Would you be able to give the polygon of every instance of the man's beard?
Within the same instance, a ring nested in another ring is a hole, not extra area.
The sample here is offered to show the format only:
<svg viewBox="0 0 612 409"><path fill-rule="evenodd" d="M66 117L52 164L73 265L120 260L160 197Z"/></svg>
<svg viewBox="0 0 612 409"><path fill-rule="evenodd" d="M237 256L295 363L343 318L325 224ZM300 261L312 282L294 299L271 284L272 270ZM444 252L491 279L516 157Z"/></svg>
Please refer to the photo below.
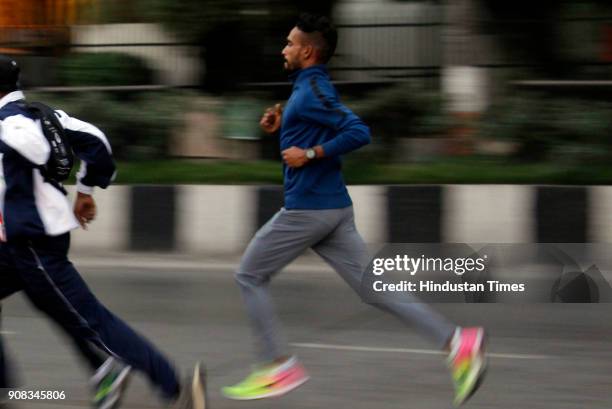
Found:
<svg viewBox="0 0 612 409"><path fill-rule="evenodd" d="M287 73L290 74L298 70L300 68L291 65L285 58L284 64L284 68Z"/></svg>

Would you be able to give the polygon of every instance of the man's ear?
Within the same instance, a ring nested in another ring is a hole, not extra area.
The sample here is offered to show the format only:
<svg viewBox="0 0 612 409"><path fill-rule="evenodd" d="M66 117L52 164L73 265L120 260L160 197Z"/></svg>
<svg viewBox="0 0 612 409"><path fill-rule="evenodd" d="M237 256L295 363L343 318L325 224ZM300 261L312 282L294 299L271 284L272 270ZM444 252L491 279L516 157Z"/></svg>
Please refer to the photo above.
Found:
<svg viewBox="0 0 612 409"><path fill-rule="evenodd" d="M309 59L314 56L315 50L313 45L311 44L309 44L303 47L304 56L304 59Z"/></svg>

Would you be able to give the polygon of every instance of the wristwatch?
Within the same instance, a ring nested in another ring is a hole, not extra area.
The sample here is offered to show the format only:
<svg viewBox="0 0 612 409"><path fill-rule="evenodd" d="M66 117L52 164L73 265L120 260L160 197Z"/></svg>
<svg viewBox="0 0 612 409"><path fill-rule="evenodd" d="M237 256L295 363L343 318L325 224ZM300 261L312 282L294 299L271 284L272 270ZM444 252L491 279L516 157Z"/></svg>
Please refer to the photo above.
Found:
<svg viewBox="0 0 612 409"><path fill-rule="evenodd" d="M316 157L316 151L312 148L310 148L306 150L306 158L310 160L315 159Z"/></svg>

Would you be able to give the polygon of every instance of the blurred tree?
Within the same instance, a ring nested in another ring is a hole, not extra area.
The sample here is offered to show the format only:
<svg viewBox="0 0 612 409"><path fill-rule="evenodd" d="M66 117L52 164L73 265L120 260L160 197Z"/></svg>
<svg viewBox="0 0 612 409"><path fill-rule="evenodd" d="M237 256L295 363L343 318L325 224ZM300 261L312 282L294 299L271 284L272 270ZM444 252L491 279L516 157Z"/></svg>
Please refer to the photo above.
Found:
<svg viewBox="0 0 612 409"><path fill-rule="evenodd" d="M480 123L479 134L485 138L504 139L515 142L518 146L514 156L522 161L562 160L583 161L589 163L595 160L603 160L608 163L612 155L612 140L609 136L612 131L612 104L607 101L596 101L578 98L559 98L546 93L531 93L520 95L515 95L496 101L485 114Z"/></svg>
<svg viewBox="0 0 612 409"><path fill-rule="evenodd" d="M285 79L280 53L284 45L284 39L300 11L307 11L330 15L335 1L309 0L185 0L178 2L174 0L135 0L141 2L141 8L153 21L160 21L187 41L199 43L202 47L202 56L206 69L202 82L207 90L215 92L224 92L232 89L240 82L280 81Z"/></svg>
<svg viewBox="0 0 612 409"><path fill-rule="evenodd" d="M409 83L391 85L369 93L364 97L353 101L348 105L369 125L380 149L374 157L367 159L382 162L397 160L407 153L402 147L408 146L401 140L407 138L434 138L446 135L452 127L458 125L457 121L447 113L444 107L444 100L441 94L419 90Z"/></svg>
<svg viewBox="0 0 612 409"><path fill-rule="evenodd" d="M58 75L62 85L69 86L97 86L144 85L153 84L153 71L144 60L132 55L114 52L103 52L99 53L68 53L58 63ZM125 99L125 94L120 96Z"/></svg>
<svg viewBox="0 0 612 409"><path fill-rule="evenodd" d="M147 19L141 12L140 7L140 0L86 0L92 3L92 7L88 7L82 10L82 19L95 24L126 23L138 23Z"/></svg>

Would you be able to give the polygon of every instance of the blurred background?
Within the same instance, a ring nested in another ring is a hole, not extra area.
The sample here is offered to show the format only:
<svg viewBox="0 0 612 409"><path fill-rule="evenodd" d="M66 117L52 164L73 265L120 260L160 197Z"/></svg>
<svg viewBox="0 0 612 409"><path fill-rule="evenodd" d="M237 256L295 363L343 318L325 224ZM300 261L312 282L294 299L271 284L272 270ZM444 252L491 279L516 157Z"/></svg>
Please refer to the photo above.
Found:
<svg viewBox="0 0 612 409"><path fill-rule="evenodd" d="M377 0L0 0L0 51L20 61L27 98L45 102L100 127L108 135L119 163L118 185L96 193L99 215L89 230L74 232L72 258L100 300L150 338L183 369L199 358L208 364L212 408L240 409L246 405L222 399L218 390L244 376L253 356L249 328L232 274L253 233L282 205L282 181L277 138L262 135L257 124L264 108L287 99L291 91L280 52L300 10L331 14L339 28L339 46L329 68L344 101L372 128L373 144L345 157L345 174L355 206L358 229L373 249L385 242L546 243L612 242L612 167L612 4L606 1ZM427 341L364 303L321 261L308 253L275 281L273 293L290 342L314 377L290 396L247 406L254 409L339 407L436 409L450 407L451 387L443 360ZM469 408L608 409L612 406L609 380L612 367L611 307L594 295L571 304L448 304L434 306L459 325L485 325L491 333L491 371L482 389L469 404ZM61 409L89 407L88 373L62 336L20 296L4 301L2 329L25 389L67 390L67 401L32 401L12 403L15 408ZM138 409L162 407L141 376L128 390L125 407ZM538 271L514 261L529 278L538 279ZM592 261L587 259L576 268L589 273ZM605 280L612 283L612 272L599 267ZM611 255L604 243L600 256Z"/></svg>
<svg viewBox="0 0 612 409"><path fill-rule="evenodd" d="M39 98L100 126L110 138L119 159L133 162L129 172L120 172L118 182L280 182L280 173L262 161L278 159L277 140L263 137L256 124L266 106L286 99L290 92L280 52L299 11L313 11L332 15L339 29L340 43L329 69L347 105L363 117L373 130L374 144L348 159L347 176L350 183L468 182L555 183L591 184L611 182L612 172L608 167L612 145L612 104L608 97L612 84L612 7L605 1L525 1L459 0L455 1L343 0L329 1L247 0L3 0L0 4L0 50L17 58L24 68L23 86ZM173 162L174 176L151 175L149 161L198 158L203 171L195 177L190 168L180 171L185 161ZM219 164L222 160L249 160L242 163ZM368 163L368 173L351 165Z"/></svg>

